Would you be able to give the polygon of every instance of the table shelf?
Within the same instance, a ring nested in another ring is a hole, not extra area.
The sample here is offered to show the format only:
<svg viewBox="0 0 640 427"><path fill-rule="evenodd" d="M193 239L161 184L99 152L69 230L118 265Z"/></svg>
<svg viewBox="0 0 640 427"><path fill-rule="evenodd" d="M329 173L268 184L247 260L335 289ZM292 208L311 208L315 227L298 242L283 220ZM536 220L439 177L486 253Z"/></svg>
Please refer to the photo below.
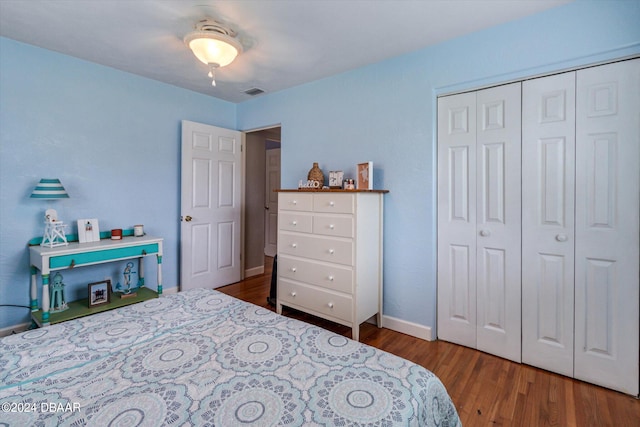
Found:
<svg viewBox="0 0 640 427"><path fill-rule="evenodd" d="M143 287L136 290L137 295L134 297L121 298L120 294L112 292L110 298L110 302L106 304L102 304L91 308L88 307L88 298L83 299L67 303L69 308L61 312L49 313L49 324L55 324L98 313L141 302L159 297L158 293L146 287ZM42 309L32 313L32 318L40 328L43 326L42 317L43 314Z"/></svg>

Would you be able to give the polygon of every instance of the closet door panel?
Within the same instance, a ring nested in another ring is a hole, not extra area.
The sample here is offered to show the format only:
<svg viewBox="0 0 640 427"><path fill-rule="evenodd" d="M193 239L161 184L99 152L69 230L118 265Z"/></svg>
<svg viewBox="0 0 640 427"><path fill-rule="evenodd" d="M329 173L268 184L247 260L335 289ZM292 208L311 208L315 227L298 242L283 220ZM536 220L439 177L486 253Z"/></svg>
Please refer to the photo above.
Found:
<svg viewBox="0 0 640 427"><path fill-rule="evenodd" d="M574 261L575 113L575 73L571 72L523 82L522 165L522 260L522 362L569 376L573 376L574 282Z"/></svg>
<svg viewBox="0 0 640 427"><path fill-rule="evenodd" d="M475 168L476 98L475 93L468 93L438 99L438 335L441 339L476 348L476 264L475 255L476 247Z"/></svg>
<svg viewBox="0 0 640 427"><path fill-rule="evenodd" d="M518 362L521 358L521 195L521 83L514 83L477 92L477 119L478 127L476 131L477 155L476 191L477 323L477 349Z"/></svg>
<svg viewBox="0 0 640 427"><path fill-rule="evenodd" d="M577 71L576 193L575 346L575 377L634 395L639 392L639 287L640 185L640 59L636 59Z"/></svg>

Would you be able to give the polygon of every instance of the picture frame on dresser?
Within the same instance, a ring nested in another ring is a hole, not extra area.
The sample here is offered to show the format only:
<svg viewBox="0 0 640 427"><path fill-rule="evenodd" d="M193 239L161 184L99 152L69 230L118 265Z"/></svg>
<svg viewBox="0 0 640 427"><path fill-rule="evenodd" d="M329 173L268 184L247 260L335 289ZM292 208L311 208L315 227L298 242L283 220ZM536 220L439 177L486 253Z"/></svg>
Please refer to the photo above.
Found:
<svg viewBox="0 0 640 427"><path fill-rule="evenodd" d="M373 161L361 163L357 164L357 190L373 190Z"/></svg>

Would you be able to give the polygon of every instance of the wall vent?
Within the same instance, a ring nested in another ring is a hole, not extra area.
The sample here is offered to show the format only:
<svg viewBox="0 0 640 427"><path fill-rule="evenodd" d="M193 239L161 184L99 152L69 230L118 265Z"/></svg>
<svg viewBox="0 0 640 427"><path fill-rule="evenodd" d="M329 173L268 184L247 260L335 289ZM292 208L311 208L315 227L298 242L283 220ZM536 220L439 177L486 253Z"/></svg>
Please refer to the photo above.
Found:
<svg viewBox="0 0 640 427"><path fill-rule="evenodd" d="M251 88L244 91L245 94L252 96L255 96L264 93L264 90L257 88L253 87L255 88Z"/></svg>

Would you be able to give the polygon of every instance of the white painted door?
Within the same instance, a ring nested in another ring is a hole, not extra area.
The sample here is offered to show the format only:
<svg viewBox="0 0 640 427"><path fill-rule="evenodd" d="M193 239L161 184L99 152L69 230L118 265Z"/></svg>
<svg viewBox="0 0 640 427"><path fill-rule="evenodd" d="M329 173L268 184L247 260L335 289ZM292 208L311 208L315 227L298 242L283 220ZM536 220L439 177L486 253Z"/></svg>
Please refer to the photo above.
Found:
<svg viewBox="0 0 640 427"><path fill-rule="evenodd" d="M476 248L477 282L477 349L519 362L521 357L521 83L514 83L478 91L477 95L476 212L477 244Z"/></svg>
<svg viewBox="0 0 640 427"><path fill-rule="evenodd" d="M476 348L476 140L476 92L438 98L438 239L437 278L438 284L437 335L441 339L470 347Z"/></svg>
<svg viewBox="0 0 640 427"><path fill-rule="evenodd" d="M574 341L574 246L575 154L575 71L523 82L522 165L522 259L522 362L573 377Z"/></svg>
<svg viewBox="0 0 640 427"><path fill-rule="evenodd" d="M521 359L521 289L520 274L521 250L520 169L521 89L520 82L485 90L439 98L438 104L438 336L442 339L472 347L516 361Z"/></svg>
<svg viewBox="0 0 640 427"><path fill-rule="evenodd" d="M278 207L278 194L273 190L280 189L281 149L266 149L265 186L265 255L273 257L277 252L277 229Z"/></svg>
<svg viewBox="0 0 640 427"><path fill-rule="evenodd" d="M182 125L181 217L181 290L196 288L214 288L239 281L241 277L241 210L242 176L241 132L183 120Z"/></svg>
<svg viewBox="0 0 640 427"><path fill-rule="evenodd" d="M577 71L576 195L575 312L575 377L634 395L638 395L639 367L639 278L640 195L640 59L636 59Z"/></svg>

